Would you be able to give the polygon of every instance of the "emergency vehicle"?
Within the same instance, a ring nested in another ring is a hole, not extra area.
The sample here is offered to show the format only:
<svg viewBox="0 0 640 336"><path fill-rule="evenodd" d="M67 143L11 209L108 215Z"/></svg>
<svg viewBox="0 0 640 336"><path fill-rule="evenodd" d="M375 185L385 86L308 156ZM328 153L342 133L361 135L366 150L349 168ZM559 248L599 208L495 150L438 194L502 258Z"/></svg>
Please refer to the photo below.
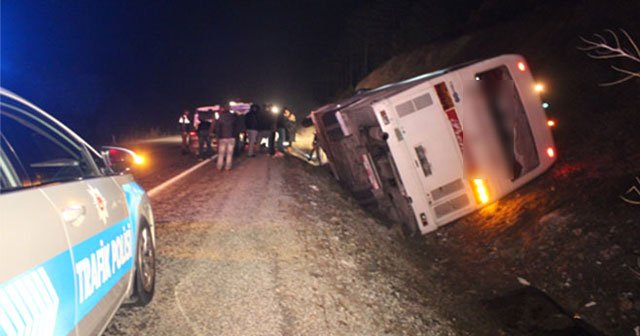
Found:
<svg viewBox="0 0 640 336"><path fill-rule="evenodd" d="M213 123L219 118L220 105L215 105L211 106L203 106L196 108L197 117L194 117L194 130L191 131L188 138L190 151L193 153L198 154L199 147L197 127L201 120L206 120ZM229 111L238 115L245 115L249 110L252 103L239 102L231 101L229 104ZM214 135L211 140L212 142L212 148L217 148L217 140ZM241 139L244 141L246 138L244 135Z"/></svg>
<svg viewBox="0 0 640 336"><path fill-rule="evenodd" d="M408 232L428 233L499 199L540 175L550 167L556 159L556 150L539 95L540 85L535 83L526 60L521 55L503 55L498 57L456 66L359 93L338 103L326 105L311 113L320 143L327 156L334 175L354 196L362 206L378 214L403 223Z"/></svg>
<svg viewBox="0 0 640 336"><path fill-rule="evenodd" d="M154 221L150 202L145 192L133 179L129 172L130 167L145 160L133 152L122 148L110 147L97 151L67 127L39 108L22 98L4 89L0 89L0 253L2 260L0 271L0 335L98 335L104 330L121 304L145 305L151 301L155 287L155 248Z"/></svg>

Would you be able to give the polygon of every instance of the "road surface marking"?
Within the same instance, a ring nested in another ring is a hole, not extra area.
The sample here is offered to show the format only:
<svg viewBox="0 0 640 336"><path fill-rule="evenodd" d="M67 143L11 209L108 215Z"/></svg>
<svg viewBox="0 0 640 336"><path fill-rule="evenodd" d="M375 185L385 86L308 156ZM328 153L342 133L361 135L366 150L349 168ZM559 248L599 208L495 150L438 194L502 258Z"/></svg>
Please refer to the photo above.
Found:
<svg viewBox="0 0 640 336"><path fill-rule="evenodd" d="M217 154L210 158L205 160L199 163L179 174L171 178L157 186L148 191L147 193L150 198L154 196L164 189L169 186L188 175L213 160L217 157Z"/></svg>

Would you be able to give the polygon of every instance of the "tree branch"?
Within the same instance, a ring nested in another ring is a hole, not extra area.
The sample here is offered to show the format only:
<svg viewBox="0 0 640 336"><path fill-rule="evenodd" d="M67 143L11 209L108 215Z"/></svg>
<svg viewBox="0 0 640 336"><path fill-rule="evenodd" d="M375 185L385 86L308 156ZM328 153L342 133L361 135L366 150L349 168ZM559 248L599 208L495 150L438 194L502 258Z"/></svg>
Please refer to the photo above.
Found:
<svg viewBox="0 0 640 336"><path fill-rule="evenodd" d="M632 51L622 44L620 39L616 33L610 29L606 29L605 32L611 35L612 43L601 34L595 33L592 40L581 37L580 38L585 45L576 47L589 57L596 60L617 59L627 60L636 63L640 66L640 48L626 31L620 28L620 30L626 39L627 44L632 48ZM640 70L635 71L624 69L611 64L611 68L615 71L626 75L625 77L611 82L598 84L601 86L611 86L619 84L635 78L640 78Z"/></svg>

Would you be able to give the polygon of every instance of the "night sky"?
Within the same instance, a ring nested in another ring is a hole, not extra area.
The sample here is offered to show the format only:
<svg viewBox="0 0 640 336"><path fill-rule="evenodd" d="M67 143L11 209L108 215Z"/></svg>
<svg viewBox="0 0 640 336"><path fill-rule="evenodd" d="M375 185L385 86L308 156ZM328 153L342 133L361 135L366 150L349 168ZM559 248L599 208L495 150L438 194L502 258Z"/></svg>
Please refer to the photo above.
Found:
<svg viewBox="0 0 640 336"><path fill-rule="evenodd" d="M323 69L327 49L336 48L337 37L344 28L346 18L363 0L329 1L18 1L4 0L1 9L1 85L37 104L77 130L86 138L112 133L119 134L132 127L142 132L154 126L171 127L181 109L224 102L236 98L287 105L302 116L322 102L322 83L315 79Z"/></svg>

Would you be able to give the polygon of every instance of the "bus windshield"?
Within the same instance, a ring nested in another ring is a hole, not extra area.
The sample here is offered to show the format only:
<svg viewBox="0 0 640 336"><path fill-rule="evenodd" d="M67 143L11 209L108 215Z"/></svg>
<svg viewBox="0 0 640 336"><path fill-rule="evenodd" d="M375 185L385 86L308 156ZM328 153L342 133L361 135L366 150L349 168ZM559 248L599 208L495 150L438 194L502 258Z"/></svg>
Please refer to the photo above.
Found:
<svg viewBox="0 0 640 336"><path fill-rule="evenodd" d="M501 145L501 149L508 165L508 170L511 174L511 181L515 180L539 166L539 159L535 143L526 112L515 84L506 66L502 66L475 75L480 82L481 92L485 95L491 119L494 124Z"/></svg>

